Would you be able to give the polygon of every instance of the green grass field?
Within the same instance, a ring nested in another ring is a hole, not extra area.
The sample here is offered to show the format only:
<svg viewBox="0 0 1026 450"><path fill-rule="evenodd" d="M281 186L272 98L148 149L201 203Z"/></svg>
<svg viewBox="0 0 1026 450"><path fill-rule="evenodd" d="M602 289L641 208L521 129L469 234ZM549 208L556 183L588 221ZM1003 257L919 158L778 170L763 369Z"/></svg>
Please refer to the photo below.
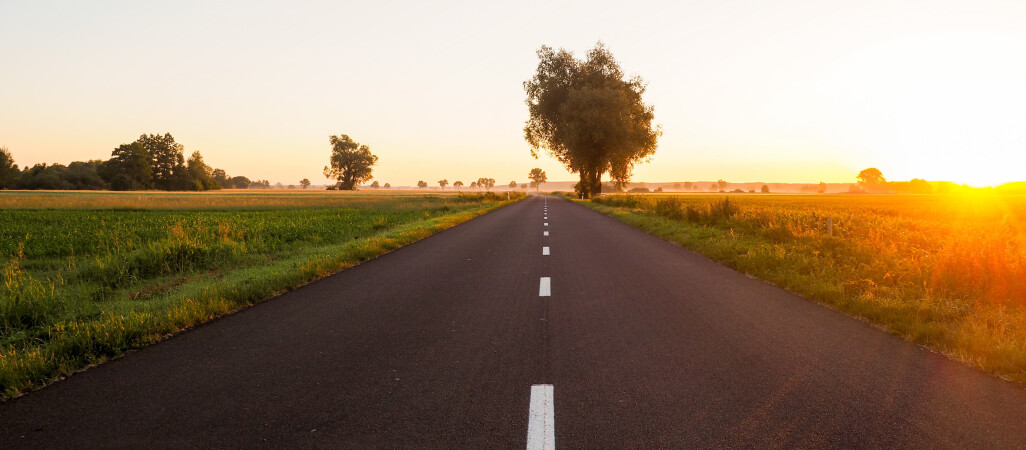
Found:
<svg viewBox="0 0 1026 450"><path fill-rule="evenodd" d="M315 192L180 193L0 192L0 252L3 284L0 288L0 395L10 397L59 377L161 339L170 334L233 311L445 229L508 203L505 195L434 195Z"/></svg>
<svg viewBox="0 0 1026 450"><path fill-rule="evenodd" d="M968 195L672 195L608 196L581 203L650 233L699 252L739 270L867 320L913 342L918 342L1002 377L1026 384L1026 226L1026 196L983 193Z"/></svg>

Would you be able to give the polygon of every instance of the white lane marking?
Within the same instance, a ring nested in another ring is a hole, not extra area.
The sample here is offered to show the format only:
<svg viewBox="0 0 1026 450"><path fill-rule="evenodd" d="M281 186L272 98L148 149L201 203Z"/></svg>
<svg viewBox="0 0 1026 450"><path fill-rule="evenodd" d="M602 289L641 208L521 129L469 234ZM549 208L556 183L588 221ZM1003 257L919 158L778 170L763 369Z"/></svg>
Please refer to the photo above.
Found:
<svg viewBox="0 0 1026 450"><path fill-rule="evenodd" d="M545 256L550 255L550 248L547 246L543 246L542 251L542 255Z"/></svg>
<svg viewBox="0 0 1026 450"><path fill-rule="evenodd" d="M543 234L545 236L549 236L549 232L548 231L544 231Z"/></svg>
<svg viewBox="0 0 1026 450"><path fill-rule="evenodd" d="M547 221L546 223L545 221L544 226L546 226L547 228L548 224Z"/></svg>
<svg viewBox="0 0 1026 450"><path fill-rule="evenodd" d="M541 277L540 279L539 292L539 296L543 297L547 297L551 296L551 277Z"/></svg>
<svg viewBox="0 0 1026 450"><path fill-rule="evenodd" d="M526 449L531 450L555 450L554 425L554 399L553 386L548 384L541 385L532 385L529 412L529 418L527 442Z"/></svg>

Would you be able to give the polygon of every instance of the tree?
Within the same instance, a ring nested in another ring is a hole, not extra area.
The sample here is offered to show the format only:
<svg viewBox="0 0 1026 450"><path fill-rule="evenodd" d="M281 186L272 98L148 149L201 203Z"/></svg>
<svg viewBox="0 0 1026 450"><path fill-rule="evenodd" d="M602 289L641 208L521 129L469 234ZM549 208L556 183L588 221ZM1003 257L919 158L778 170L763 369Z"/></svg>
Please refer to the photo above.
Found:
<svg viewBox="0 0 1026 450"><path fill-rule="evenodd" d="M338 189L343 190L355 190L356 185L372 179L372 167L377 161L378 157L372 154L366 145L360 145L345 134L338 136L330 136L329 141L332 146L332 152L330 158L330 166L325 166L323 174L327 178L335 178L338 182Z"/></svg>
<svg viewBox="0 0 1026 450"><path fill-rule="evenodd" d="M391 187L390 183L388 183L386 182L383 187L386 189L389 189Z"/></svg>
<svg viewBox="0 0 1026 450"><path fill-rule="evenodd" d="M301 185L302 189L307 189L311 184L310 180L306 178L302 179L299 183Z"/></svg>
<svg viewBox="0 0 1026 450"><path fill-rule="evenodd" d="M150 156L152 170L153 184L157 189L170 190L182 189L188 186L182 186L185 162L184 155L184 146L175 142L171 134L166 132L164 136L153 134L148 135L144 134L139 137L136 142L143 146Z"/></svg>
<svg viewBox="0 0 1026 450"><path fill-rule="evenodd" d="M886 180L879 169L875 168L868 168L859 172L856 178L858 182L862 187L867 189L880 187L886 183Z"/></svg>
<svg viewBox="0 0 1026 450"><path fill-rule="evenodd" d="M7 147L0 146L0 189L11 189L16 187L20 174L18 167L14 162L13 157Z"/></svg>
<svg viewBox="0 0 1026 450"><path fill-rule="evenodd" d="M428 185L426 182L421 180L417 182L417 186L422 189L427 187Z"/></svg>
<svg viewBox="0 0 1026 450"><path fill-rule="evenodd" d="M251 180L244 176L237 176L232 178L228 181L232 188L239 189L246 189L250 188L253 183Z"/></svg>
<svg viewBox="0 0 1026 450"><path fill-rule="evenodd" d="M525 138L531 147L531 155L537 158L539 149L545 149L573 173L579 173L578 194L587 199L601 191L601 176L608 172L615 185L621 187L629 181L634 165L649 158L656 150L660 129L652 126L653 107L643 103L642 98L646 88L644 80L639 77L626 79L618 63L608 49L600 42L588 52L585 60L578 60L568 51L561 49L557 52L545 45L536 52L540 60L534 78L524 83L530 117L524 128Z"/></svg>
<svg viewBox="0 0 1026 450"><path fill-rule="evenodd" d="M515 181L511 181L508 186L511 190L517 188L517 184Z"/></svg>
<svg viewBox="0 0 1026 450"><path fill-rule="evenodd" d="M916 194L929 194L933 192L933 188L928 181L922 179L914 178L909 181L909 191Z"/></svg>
<svg viewBox="0 0 1026 450"><path fill-rule="evenodd" d="M227 174L223 169L214 169L211 175L213 179L222 189L226 189L231 188L230 178Z"/></svg>
<svg viewBox="0 0 1026 450"><path fill-rule="evenodd" d="M520 188L526 190L528 188L528 184L525 183L520 185Z"/></svg>
<svg viewBox="0 0 1026 450"><path fill-rule="evenodd" d="M541 184L547 181L547 177L546 172L539 168L533 168L529 173L528 177L532 180L531 185L536 188L536 191L540 189Z"/></svg>
<svg viewBox="0 0 1026 450"><path fill-rule="evenodd" d="M818 186L817 187L817 192L820 193L825 193L827 189L827 186L825 182L819 182Z"/></svg>
<svg viewBox="0 0 1026 450"><path fill-rule="evenodd" d="M765 193L769 193L770 191L770 190L769 186L764 184L761 188L760 191L760 192Z"/></svg>
<svg viewBox="0 0 1026 450"><path fill-rule="evenodd" d="M495 179L491 178L479 178L477 182L477 186L485 189L488 190L492 187L493 187L495 183Z"/></svg>
<svg viewBox="0 0 1026 450"><path fill-rule="evenodd" d="M191 154L187 163L187 168L191 185L196 187L194 190L216 190L221 188L214 180L212 176L212 169L204 163L203 159L200 153L197 151Z"/></svg>
<svg viewBox="0 0 1026 450"><path fill-rule="evenodd" d="M716 184L718 189L721 191L724 191L729 187L729 183L724 180L720 179L719 179Z"/></svg>
<svg viewBox="0 0 1026 450"><path fill-rule="evenodd" d="M446 185L450 184L449 183L447 179L441 179L443 180L439 180L438 183L442 190L444 190Z"/></svg>
<svg viewBox="0 0 1026 450"><path fill-rule="evenodd" d="M471 183L469 187L473 189L475 189L479 187L479 186L478 182L475 181Z"/></svg>
<svg viewBox="0 0 1026 450"><path fill-rule="evenodd" d="M137 190L153 188L153 179L151 163L152 158L143 145L137 141L130 144L123 144L113 150L111 159L103 163L99 171L101 177L110 184L110 188L114 190Z"/></svg>
<svg viewBox="0 0 1026 450"><path fill-rule="evenodd" d="M684 190L685 190L689 191L694 189L692 188L694 187L692 182L686 182L683 184Z"/></svg>
<svg viewBox="0 0 1026 450"><path fill-rule="evenodd" d="M465 184L461 181L458 181L458 180L453 183L454 188L458 189L457 190Z"/></svg>
<svg viewBox="0 0 1026 450"><path fill-rule="evenodd" d="M371 188L376 189L378 189L380 186L379 182L376 180L371 184Z"/></svg>
<svg viewBox="0 0 1026 450"><path fill-rule="evenodd" d="M29 168L27 167L22 173L19 180L19 187L23 189L46 189L50 190L67 189L72 189L71 185L61 178L60 173L65 167L59 164L54 164L49 166L45 163L38 163Z"/></svg>
<svg viewBox="0 0 1026 450"><path fill-rule="evenodd" d="M48 165L44 164L37 164L30 168L26 168L18 177L18 188L25 189L65 189L88 190L106 189L109 185L99 176L99 170L104 163L99 160L92 160L88 161L75 161L66 166L59 164Z"/></svg>

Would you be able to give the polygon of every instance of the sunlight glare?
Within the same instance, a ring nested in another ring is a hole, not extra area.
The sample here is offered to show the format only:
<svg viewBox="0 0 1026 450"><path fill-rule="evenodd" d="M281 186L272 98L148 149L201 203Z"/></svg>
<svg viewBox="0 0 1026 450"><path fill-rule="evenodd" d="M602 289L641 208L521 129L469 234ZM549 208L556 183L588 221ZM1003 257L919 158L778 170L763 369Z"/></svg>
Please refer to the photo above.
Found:
<svg viewBox="0 0 1026 450"><path fill-rule="evenodd" d="M863 136L864 149L891 179L923 178L930 180L948 180L977 186L994 185L1021 178L1022 154L1026 144L1026 93L1026 60L1014 56L1026 47L1026 33L991 30L964 30L911 36L863 48L860 52L844 56L822 73L817 86L823 105L848 132Z"/></svg>

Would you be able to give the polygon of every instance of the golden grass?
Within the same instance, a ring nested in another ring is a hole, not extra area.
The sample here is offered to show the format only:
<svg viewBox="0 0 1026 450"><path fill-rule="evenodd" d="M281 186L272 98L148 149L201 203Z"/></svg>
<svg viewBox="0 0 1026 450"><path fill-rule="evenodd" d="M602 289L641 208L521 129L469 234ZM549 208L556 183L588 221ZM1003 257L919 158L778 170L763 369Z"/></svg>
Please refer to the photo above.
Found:
<svg viewBox="0 0 1026 450"><path fill-rule="evenodd" d="M445 198L460 195L455 191L431 191L427 192L378 190L368 191L284 190L248 190L244 189L197 192L130 191L126 192L91 191L0 191L0 209L151 209L174 210L259 209L358 208L373 208L385 199L391 204L400 199L419 202L426 198Z"/></svg>

